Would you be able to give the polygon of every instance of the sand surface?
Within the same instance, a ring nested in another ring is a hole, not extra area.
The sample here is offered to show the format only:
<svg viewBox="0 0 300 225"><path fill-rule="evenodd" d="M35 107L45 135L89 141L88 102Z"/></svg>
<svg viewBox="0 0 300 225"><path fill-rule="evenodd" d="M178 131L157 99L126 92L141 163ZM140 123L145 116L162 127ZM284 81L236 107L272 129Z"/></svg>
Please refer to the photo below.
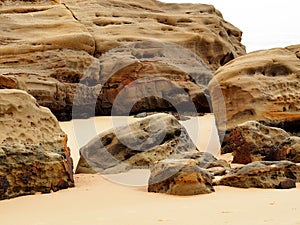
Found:
<svg viewBox="0 0 300 225"><path fill-rule="evenodd" d="M183 197L152 193L147 193L147 186L140 186L140 181L147 179L149 174L147 170L131 171L125 174L106 178L99 175L75 175L76 187L49 194L40 194L20 197L8 200L0 201L0 225L82 225L151 225L155 224L192 225L221 225L229 224L234 225L238 224L247 225L295 225L300 224L300 185L296 189L282 190L242 189L219 186L215 188L216 192L211 194ZM196 139L192 136L198 147L211 151L218 148L213 123L213 118L210 114L196 121L191 120L184 123L191 135L198 124L200 139ZM70 146L75 163L78 158L78 146L89 140L76 141L74 133L74 123L62 123L62 127L69 135ZM110 118L95 118L97 132L112 127ZM131 186L124 185L127 181Z"/></svg>
<svg viewBox="0 0 300 225"><path fill-rule="evenodd" d="M147 193L145 187L128 187L112 183L97 175L76 175L76 187L68 190L65 190L50 194L42 195L26 196L0 202L1 220L1 224L6 225L26 224L27 225L70 225L145 225L162 224L185 225L221 225L225 224L262 225L266 224L271 225L283 225L300 224L300 189L282 190L240 189L225 187L216 187L216 192L211 194L188 197L171 196L153 193Z"/></svg>

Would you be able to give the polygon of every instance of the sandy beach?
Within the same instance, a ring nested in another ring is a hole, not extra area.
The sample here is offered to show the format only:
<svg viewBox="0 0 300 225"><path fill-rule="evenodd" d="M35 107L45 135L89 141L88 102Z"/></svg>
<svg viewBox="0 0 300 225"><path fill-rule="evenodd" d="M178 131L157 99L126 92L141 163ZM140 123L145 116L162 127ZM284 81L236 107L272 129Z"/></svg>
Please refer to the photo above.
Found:
<svg viewBox="0 0 300 225"><path fill-rule="evenodd" d="M155 0L47 0L39 1L17 0L1 0L0 6L0 152L0 225L300 225L300 29L295 28L300 2L264 1L239 2L235 1L166 0L162 2ZM120 132L112 131L91 142L97 135L141 119L130 116L103 116L108 115L148 115L142 112L162 111L174 109L178 112L197 112L201 115L177 122L172 116L157 115L128 127ZM79 161L78 172L101 171L106 174L74 174ZM227 136L221 147L218 130ZM92 160L79 160L81 147L86 157ZM130 168L136 168L120 174L108 174L113 172L126 171ZM132 148L125 145L127 141L135 144ZM99 139L106 148L99 149ZM95 115L103 115L86 119L71 119L89 117ZM263 187L268 189L234 187ZM177 2L181 4L168 4L163 2ZM188 132L182 132L182 124ZM200 194L189 196L179 195Z"/></svg>
<svg viewBox="0 0 300 225"><path fill-rule="evenodd" d="M76 187L71 189L45 195L26 196L0 202L1 218L1 224L10 225L20 224L41 225L45 225L52 224L61 225L65 224L80 225L84 224L95 225L101 224L106 225L137 225L170 224L177 225L187 224L194 225L203 224L207 225L224 224L260 225L264 224L275 225L292 225L300 224L300 205L299 201L300 193L300 189L282 190L240 189L225 187L216 187L216 192L211 194L188 197L171 196L146 192L146 187L127 187L115 184L104 179L97 175L76 175Z"/></svg>
<svg viewBox="0 0 300 225"><path fill-rule="evenodd" d="M69 224L108 225L136 225L169 224L178 225L187 224L191 225L195 224L216 225L229 224L258 225L262 224L277 225L292 225L300 224L300 188L285 190L242 189L219 186L215 187L215 193L203 195L185 197L173 196L147 192L147 188L144 184L150 173L146 170L139 171L131 171L125 174L107 176L80 174L75 176L75 188L64 190L49 194L39 194L0 201L1 224L6 225L22 224L27 225ZM218 147L214 124L214 119L212 115L208 115L183 122L199 149L212 151ZM74 133L74 123L66 122L60 124L69 137L69 145L72 151L75 166L78 159L78 148L84 141L77 143ZM113 124L109 117L93 118L97 133L111 128ZM195 139L195 120L197 120L199 134L202 138ZM130 116L129 121L135 120Z"/></svg>

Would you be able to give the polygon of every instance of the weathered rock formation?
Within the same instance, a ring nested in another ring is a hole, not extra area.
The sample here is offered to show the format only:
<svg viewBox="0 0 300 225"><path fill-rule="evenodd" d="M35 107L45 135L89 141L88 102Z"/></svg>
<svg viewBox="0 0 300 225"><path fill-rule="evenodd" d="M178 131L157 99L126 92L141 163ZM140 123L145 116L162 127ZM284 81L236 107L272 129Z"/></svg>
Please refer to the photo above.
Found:
<svg viewBox="0 0 300 225"><path fill-rule="evenodd" d="M112 105L114 113L125 114L147 111L166 110L174 108L179 112L210 112L209 97L207 93L206 87L212 76L211 72L198 56L178 45L167 43L148 41L143 41L138 43L119 47L112 50L100 57L100 65L101 69L100 74L102 89L99 98L99 111L103 114L111 114Z"/></svg>
<svg viewBox="0 0 300 225"><path fill-rule="evenodd" d="M230 130L226 136L223 142L221 150L222 154L233 152L233 163L239 163L246 164L255 161L261 161L265 160L268 161L289 160L295 162L299 162L300 154L300 138L296 137L290 136L287 132L280 128L266 126L258 122L254 121L248 121Z"/></svg>
<svg viewBox="0 0 300 225"><path fill-rule="evenodd" d="M299 163L300 161L300 137L292 136L291 136L281 143L278 148L281 149L285 149L287 152L287 159L293 162L295 162Z"/></svg>
<svg viewBox="0 0 300 225"><path fill-rule="evenodd" d="M175 195L193 195L211 193L215 191L212 185L212 176L206 170L199 167L197 161L193 160L180 160L164 160L157 163L151 166L151 173L148 184L148 191L150 192L163 193Z"/></svg>
<svg viewBox="0 0 300 225"><path fill-rule="evenodd" d="M60 128L57 120L49 109L39 106L34 98L25 92L18 90L0 90L0 125L1 129L0 138L0 199L4 199L38 192L47 193L74 186L73 173L73 164L70 155L70 151L66 144L67 142L67 136Z"/></svg>
<svg viewBox="0 0 300 225"><path fill-rule="evenodd" d="M39 104L50 108L59 120L70 119L73 105L79 106L81 109L79 116L88 116L109 111L111 97L116 93L111 93L98 96L102 86L101 67L98 57L112 49L135 41L152 40L177 44L192 51L208 65L213 70L234 58L245 53L245 49L241 44L241 31L222 19L221 13L212 6L206 5L182 5L162 3L152 0L126 1L122 0L114 1L110 0L106 1L94 0L90 1L62 1L62 5L57 1L1 1L0 18L0 88L15 88L24 90L36 97ZM202 87L196 89L197 85L186 75L192 75L186 70L181 71L173 65L162 65L158 63L150 74L157 76L157 70L169 71L168 78L172 77L169 82L158 80L167 87L174 83L179 87L185 89L190 94L197 107L199 102L207 108L205 95ZM154 98L143 104L143 108L163 104L165 109L170 106L168 102ZM138 62L128 67L134 68L146 62ZM124 77L120 77L122 86L126 80ZM125 75L124 68L117 76ZM97 107L93 100L98 98ZM189 62L189 58L181 61ZM163 96L162 91L157 94ZM101 92L107 92L106 88ZM176 77L178 73L182 76ZM161 104L156 104L157 100ZM170 94L167 90L166 94Z"/></svg>
<svg viewBox="0 0 300 225"><path fill-rule="evenodd" d="M187 153L184 155L183 155L182 159L192 159L196 161L198 166L201 168L206 169L206 171L210 173L214 176L221 176L225 174L231 168L230 164L226 161L222 159L218 159L210 153L208 152L195 152L197 153L191 152L193 153Z"/></svg>
<svg viewBox="0 0 300 225"><path fill-rule="evenodd" d="M209 88L212 100L213 107L219 129L222 132L227 129L231 129L244 122L251 120L262 121L266 124L283 128L287 131L294 133L299 132L300 124L300 59L299 55L300 45L284 48L280 48L258 51L240 57L230 62L216 71L215 76L215 80L209 84ZM218 107L224 100L226 107L225 114L223 108ZM220 88L224 98L220 98L220 93L216 92Z"/></svg>
<svg viewBox="0 0 300 225"><path fill-rule="evenodd" d="M92 173L96 172L107 173L119 173L134 168L147 168L156 161L163 160L167 158L182 158L193 155L199 152L188 135L184 127L172 116L168 114L156 114L137 121L126 126L116 128L100 134L86 145L80 149L80 159L75 173Z"/></svg>
<svg viewBox="0 0 300 225"><path fill-rule="evenodd" d="M95 45L93 37L84 26L74 19L73 15L67 8L62 5L53 5L46 1L38 1L34 2L22 1L15 1L11 2L5 1L3 6L0 10L0 24L1 28L0 35L0 62L1 88L14 88L23 90L29 93L35 97L40 105L49 107L54 114L60 119L65 119L71 111L73 102L73 98L77 85L75 85L85 74L86 80L91 83L98 78L97 68L93 78L88 79L87 72L92 69L94 58ZM84 85L79 85L78 90ZM80 103L84 105L84 100Z"/></svg>
<svg viewBox="0 0 300 225"><path fill-rule="evenodd" d="M284 189L296 187L295 183L300 181L300 165L287 161L281 161L277 162L273 162L254 162L241 167L233 169L229 174L225 175L222 179L217 182L218 185L223 185L236 187L247 188L255 187L256 188L275 188Z"/></svg>
<svg viewBox="0 0 300 225"><path fill-rule="evenodd" d="M169 4L160 2L153 0L119 0L115 1L111 0L106 1L92 0L65 0L64 2L74 14L80 23L84 24L94 37L96 45L96 56L101 55L111 49L129 43L144 40L158 40L164 42L178 44L196 53L213 70L224 64L234 58L245 53L245 48L240 44L242 33L240 30L224 20L220 12L210 5L198 4Z"/></svg>

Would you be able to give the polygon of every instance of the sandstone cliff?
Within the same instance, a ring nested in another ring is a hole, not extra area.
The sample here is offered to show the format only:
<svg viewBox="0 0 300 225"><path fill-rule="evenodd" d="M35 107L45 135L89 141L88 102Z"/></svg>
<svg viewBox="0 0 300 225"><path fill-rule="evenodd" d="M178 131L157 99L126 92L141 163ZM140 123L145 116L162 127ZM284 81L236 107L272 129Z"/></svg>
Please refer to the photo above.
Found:
<svg viewBox="0 0 300 225"><path fill-rule="evenodd" d="M24 90L36 97L38 103L49 108L61 120L70 119L74 100L76 93L82 98L76 98L76 104L89 111L95 111L95 105L92 100L97 97L101 88L100 80L103 80L100 73L101 68L98 58L112 49L129 43L148 40L178 44L196 54L210 69L214 70L237 56L245 54L245 47L240 43L242 32L232 25L224 20L220 12L210 5L174 4L167 4L152 0L127 1L123 0L114 1L110 0L104 1L97 0L81 1L52 1L43 0L39 1L8 1L1 1L0 20L0 82L0 88L14 88ZM198 94L203 90L202 86L198 91L192 91ZM100 95L97 105L103 102ZM103 110L96 110L96 114L101 114Z"/></svg>

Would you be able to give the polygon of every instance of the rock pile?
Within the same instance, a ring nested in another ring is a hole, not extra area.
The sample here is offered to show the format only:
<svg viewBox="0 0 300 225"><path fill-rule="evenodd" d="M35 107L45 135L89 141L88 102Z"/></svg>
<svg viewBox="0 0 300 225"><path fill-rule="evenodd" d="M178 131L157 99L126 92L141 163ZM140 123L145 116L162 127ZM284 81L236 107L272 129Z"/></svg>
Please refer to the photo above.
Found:
<svg viewBox="0 0 300 225"><path fill-rule="evenodd" d="M222 144L221 153L233 153L233 163L247 164L239 168L232 170L220 180L217 184L239 187L281 188L290 188L295 187L295 182L299 182L299 170L300 134L300 60L299 53L300 45L253 52L233 60L217 70L213 80L208 84L219 133L224 139ZM225 103L225 111L219 107L220 103ZM221 99L219 89L223 95Z"/></svg>
<svg viewBox="0 0 300 225"><path fill-rule="evenodd" d="M186 111L196 113L214 111L221 141L224 137L221 153L234 153L233 163L247 164L233 169L229 163L197 149L183 127L173 116L166 114L155 114L123 127L100 134L80 150L81 157L76 172L81 173L119 173L134 168L151 168L148 191L180 195L210 193L214 191L213 185L227 185L236 187L281 188L293 188L300 179L299 165L300 159L300 45L253 52L247 55L241 41L242 32L224 20L220 12L210 5L198 4L167 4L152 0L72 0L58 1L54 0L14 1L5 0L0 2L0 122L1 126L0 143L0 199L40 192L44 193L74 186L72 164L66 136L60 128L54 114L60 121L97 115L135 114L140 112L173 110L179 113Z"/></svg>

